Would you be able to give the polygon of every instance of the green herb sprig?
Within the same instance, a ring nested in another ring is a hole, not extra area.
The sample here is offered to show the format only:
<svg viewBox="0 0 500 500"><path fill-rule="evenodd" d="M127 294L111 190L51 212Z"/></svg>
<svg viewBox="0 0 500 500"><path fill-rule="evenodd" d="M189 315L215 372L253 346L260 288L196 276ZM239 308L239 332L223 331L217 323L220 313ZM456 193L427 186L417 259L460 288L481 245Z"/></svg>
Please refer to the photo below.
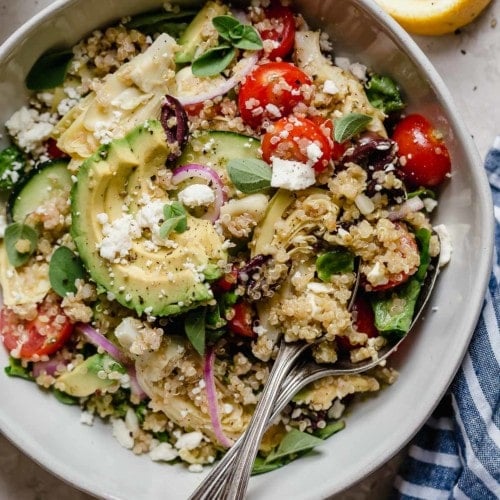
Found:
<svg viewBox="0 0 500 500"><path fill-rule="evenodd" d="M187 229L187 213L183 206L180 202L175 201L170 204L165 205L163 210L165 219L165 221L160 228L160 236L163 238L167 238L172 231L179 233L184 233Z"/></svg>
<svg viewBox="0 0 500 500"><path fill-rule="evenodd" d="M362 131L366 129L367 125L372 121L372 117L364 114L356 113L350 113L335 120L334 127L334 138L337 143L342 143L350 139Z"/></svg>
<svg viewBox="0 0 500 500"><path fill-rule="evenodd" d="M215 47L208 50L192 62L192 71L195 76L202 77L208 77L218 75L227 68L234 58L236 54L236 49L247 50L261 50L263 46L260 36L254 27L240 23L236 18L226 15L213 17L212 23L219 34L219 44Z"/></svg>
<svg viewBox="0 0 500 500"><path fill-rule="evenodd" d="M270 188L271 186L272 169L267 163L262 160L256 159L234 159L229 161L227 168L228 175L237 189L246 194L255 193Z"/></svg>

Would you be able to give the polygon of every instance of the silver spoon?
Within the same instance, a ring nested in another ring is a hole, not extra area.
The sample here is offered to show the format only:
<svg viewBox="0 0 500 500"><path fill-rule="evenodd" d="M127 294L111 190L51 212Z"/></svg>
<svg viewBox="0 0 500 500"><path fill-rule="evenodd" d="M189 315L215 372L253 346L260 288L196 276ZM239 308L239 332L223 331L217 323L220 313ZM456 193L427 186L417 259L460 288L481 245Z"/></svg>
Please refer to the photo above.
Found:
<svg viewBox="0 0 500 500"><path fill-rule="evenodd" d="M310 344L288 344L282 342L267 384L250 424L247 430L212 470L190 498L190 500L206 500L214 498L231 498L240 499L244 498L255 457L263 434L273 420L279 415L296 393L311 382L327 376L361 373L375 367L396 351L407 334L395 344L386 346L380 351L377 359L354 364L346 360L339 360L334 367L319 365L311 361L292 365L298 357ZM414 327L432 292L439 270L439 255L431 261L415 307L414 317L409 331ZM351 307L356 293L355 287L349 308Z"/></svg>

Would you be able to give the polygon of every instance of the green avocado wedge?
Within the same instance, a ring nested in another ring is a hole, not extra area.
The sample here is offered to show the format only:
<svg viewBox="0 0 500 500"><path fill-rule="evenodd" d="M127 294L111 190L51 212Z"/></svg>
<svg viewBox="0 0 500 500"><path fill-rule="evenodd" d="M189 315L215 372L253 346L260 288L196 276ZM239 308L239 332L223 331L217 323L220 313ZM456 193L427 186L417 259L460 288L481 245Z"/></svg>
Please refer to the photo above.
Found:
<svg viewBox="0 0 500 500"><path fill-rule="evenodd" d="M173 232L168 235L168 245L154 245L152 239L151 228L140 229L137 236L137 224L128 254L112 258L102 254L101 249L106 236L109 244L110 225L114 227L113 232L127 235L127 230L121 231L120 226L128 220L136 220L140 209L171 203L170 195L154 181L164 169L170 151L163 128L158 120L150 120L132 130L127 136L103 146L82 164L71 194L72 221L71 234L84 264L93 280L111 294L122 305L134 310L139 314L145 313L155 316L165 316L177 314L205 303L213 298L211 290L204 280L203 270L217 265L222 267L227 261L221 238L210 221L188 216L186 231L181 233ZM119 234L113 243L119 249L120 239Z"/></svg>

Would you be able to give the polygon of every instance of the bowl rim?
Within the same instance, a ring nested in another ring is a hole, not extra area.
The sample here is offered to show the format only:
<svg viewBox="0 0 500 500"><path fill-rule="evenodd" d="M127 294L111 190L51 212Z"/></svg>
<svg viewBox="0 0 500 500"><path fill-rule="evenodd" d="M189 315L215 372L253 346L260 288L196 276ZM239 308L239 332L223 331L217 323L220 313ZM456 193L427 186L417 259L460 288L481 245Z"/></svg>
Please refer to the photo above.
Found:
<svg viewBox="0 0 500 500"><path fill-rule="evenodd" d="M438 97L440 104L446 112L446 117L456 136L457 142L463 144L467 157L463 160L475 169L474 180L482 197L480 209L483 222L482 241L486 255L479 263L475 285L469 292L471 308L476 312L466 318L461 328L468 332L467 341L461 346L447 384L434 392L434 405L428 407L423 418L421 413L415 412L413 420L405 422L404 426L394 430L394 435L391 440L393 444L387 447L384 454L367 463L361 476L352 477L347 476L334 492L329 484L316 485L315 495L329 496L333 493L339 493L367 476L389 460L412 439L430 415L448 388L458 370L467 349L482 308L484 293L487 287L493 258L494 240L494 218L491 192L479 154L470 134L461 120L459 111L446 85L430 61L409 34L376 3L371 0L351 0L355 5L376 19L387 35L409 58L418 70L428 78L428 83ZM66 483L87 493L111 499L117 499L102 487L89 482L80 474L75 474L70 467L58 469L51 460L51 453L39 448L30 441L29 434L15 426L15 422L9 422L0 411L0 432L19 449L46 470ZM0 46L0 61L6 60L22 39L35 32L40 23L70 8L82 0L54 0L54 2L41 10L15 30Z"/></svg>

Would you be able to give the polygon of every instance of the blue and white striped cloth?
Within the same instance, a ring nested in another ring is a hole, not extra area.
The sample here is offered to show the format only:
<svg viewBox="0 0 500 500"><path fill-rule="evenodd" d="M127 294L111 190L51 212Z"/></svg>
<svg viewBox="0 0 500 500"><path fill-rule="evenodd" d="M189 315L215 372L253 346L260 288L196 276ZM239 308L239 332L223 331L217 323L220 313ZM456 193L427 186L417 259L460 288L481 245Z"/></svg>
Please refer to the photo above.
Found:
<svg viewBox="0 0 500 500"><path fill-rule="evenodd" d="M440 499L461 499L486 500L500 499L500 286L500 138L499 136L488 154L485 163L493 195L495 215L495 254L493 268L482 312L467 353L447 395L413 441L394 484L394 498L435 500Z"/></svg>

